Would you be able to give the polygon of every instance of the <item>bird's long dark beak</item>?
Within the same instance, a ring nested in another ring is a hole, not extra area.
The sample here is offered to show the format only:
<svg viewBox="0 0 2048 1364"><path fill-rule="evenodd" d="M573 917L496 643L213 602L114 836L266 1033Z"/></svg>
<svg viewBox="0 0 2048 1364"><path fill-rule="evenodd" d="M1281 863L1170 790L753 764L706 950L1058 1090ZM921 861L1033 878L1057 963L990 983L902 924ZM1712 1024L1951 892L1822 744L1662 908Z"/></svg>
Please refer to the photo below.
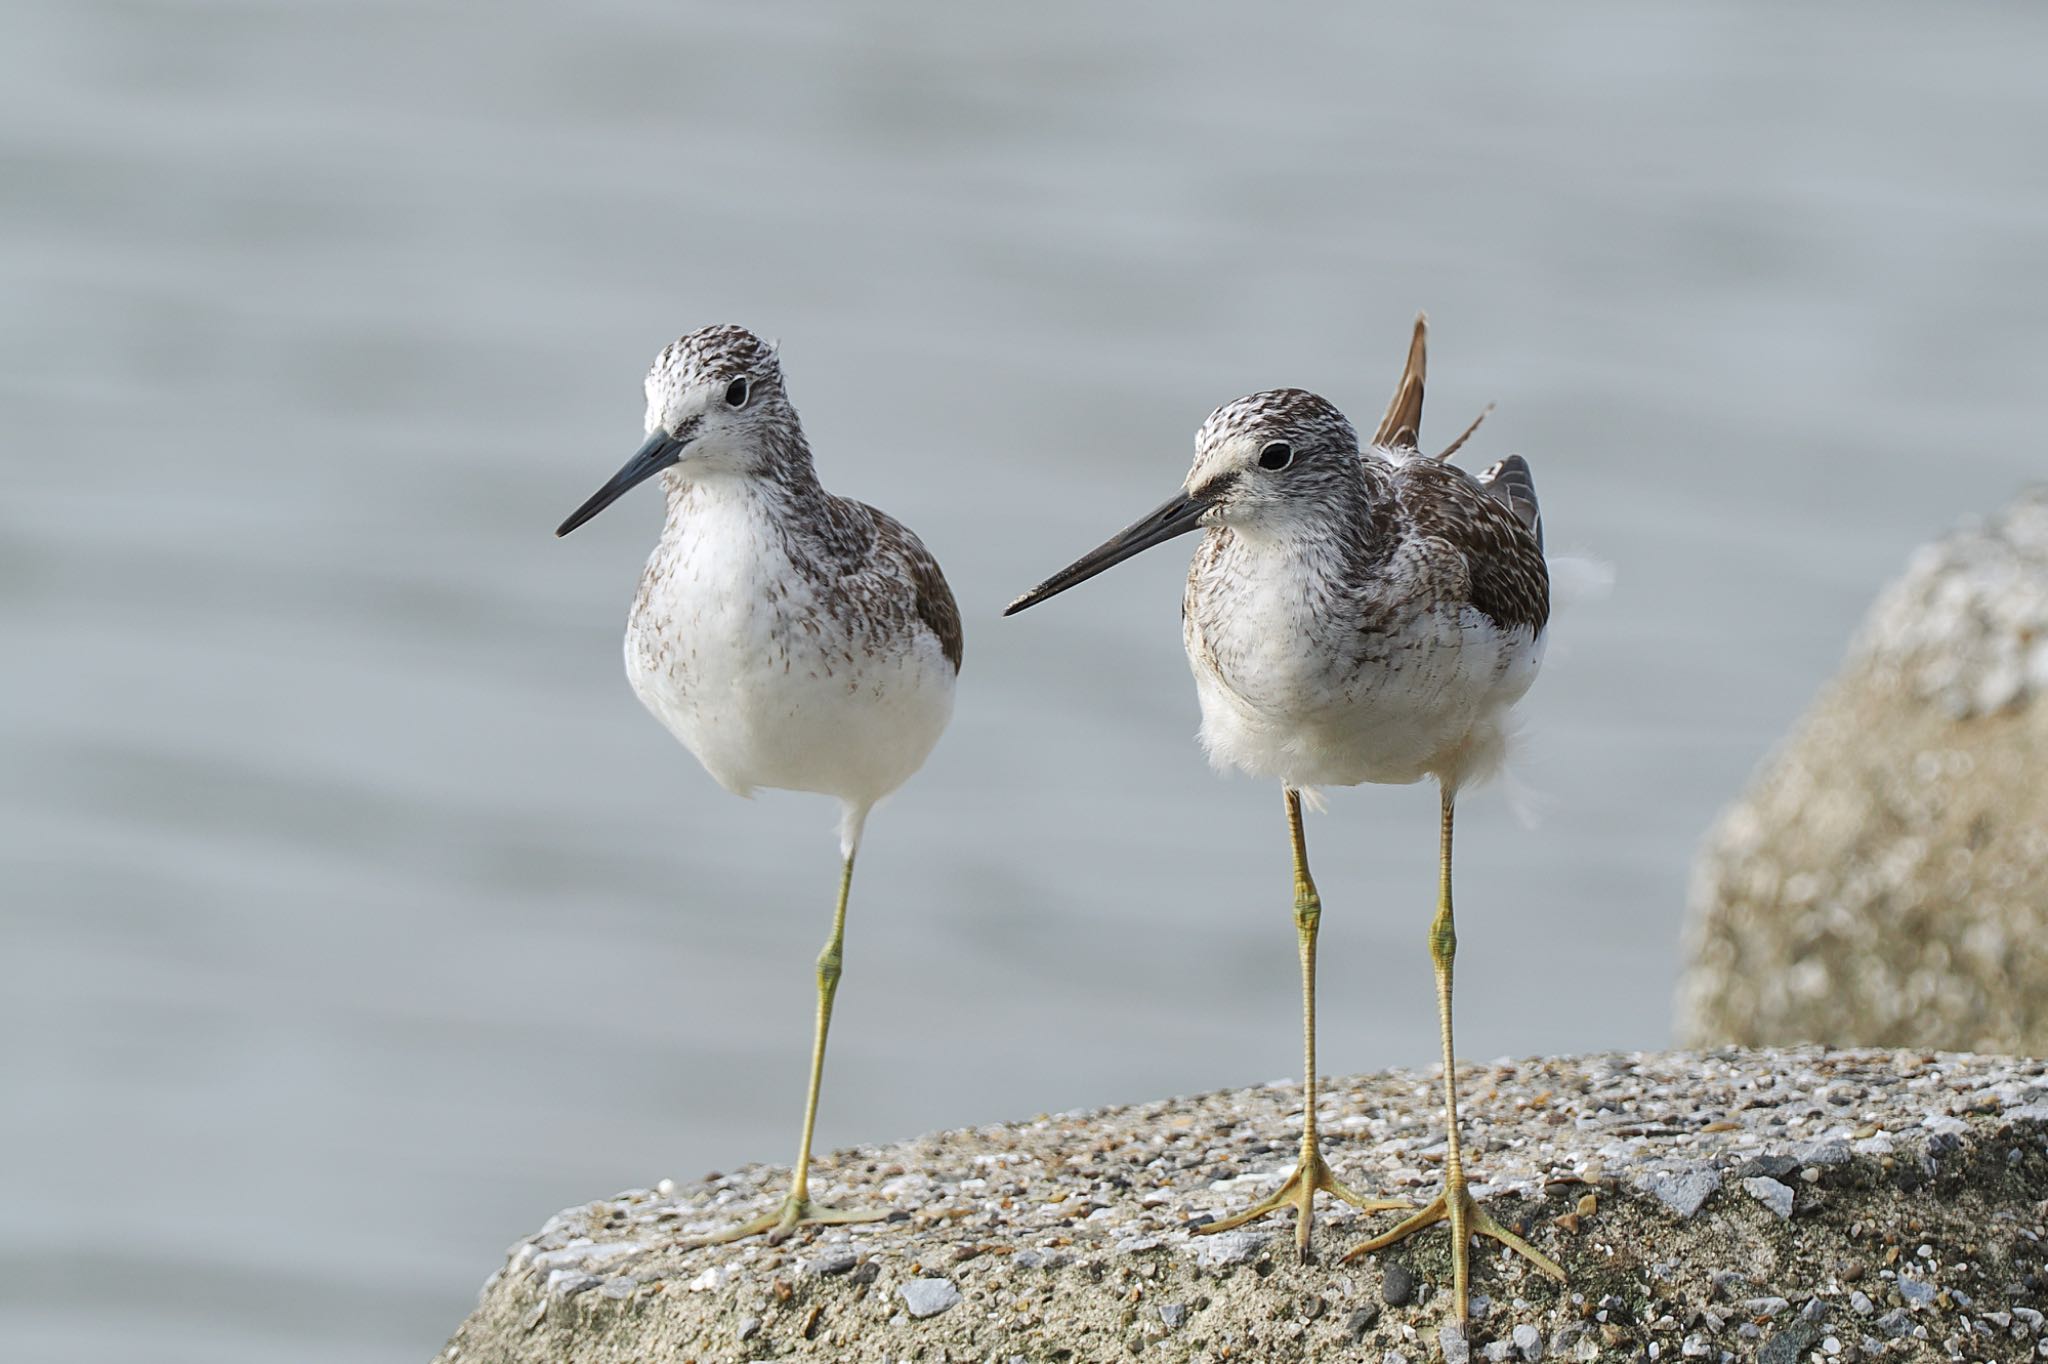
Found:
<svg viewBox="0 0 2048 1364"><path fill-rule="evenodd" d="M1184 491L1012 602L1002 614L1010 616L1078 584L1151 547L1197 529L1202 516L1215 501L1215 488L1206 488L1195 494Z"/></svg>
<svg viewBox="0 0 2048 1364"><path fill-rule="evenodd" d="M660 471L678 462L685 443L666 431L658 429L620 470L561 524L555 533L558 537L565 536L587 522L633 487Z"/></svg>

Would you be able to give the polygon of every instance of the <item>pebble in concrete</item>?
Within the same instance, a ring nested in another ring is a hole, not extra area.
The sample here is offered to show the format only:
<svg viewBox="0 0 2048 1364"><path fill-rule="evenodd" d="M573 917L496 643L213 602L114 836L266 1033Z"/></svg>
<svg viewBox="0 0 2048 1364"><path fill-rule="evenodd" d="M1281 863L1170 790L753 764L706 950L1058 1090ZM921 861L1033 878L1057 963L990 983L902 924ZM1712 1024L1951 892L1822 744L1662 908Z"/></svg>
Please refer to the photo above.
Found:
<svg viewBox="0 0 2048 1364"><path fill-rule="evenodd" d="M1689 1219L1696 1215L1709 1197L1721 1187L1721 1173L1711 1164L1699 1163L1663 1169L1655 1169L1638 1173L1633 1180L1635 1186L1652 1196L1682 1219Z"/></svg>
<svg viewBox="0 0 2048 1364"><path fill-rule="evenodd" d="M815 1255L799 1262L800 1273L822 1277L846 1273L855 1267L858 1257L855 1251L847 1246L825 1248Z"/></svg>
<svg viewBox="0 0 2048 1364"><path fill-rule="evenodd" d="M1200 1266L1207 1269L1222 1268L1251 1262L1271 1239L1268 1234L1240 1231L1234 1231L1192 1239L1189 1244L1189 1252Z"/></svg>
<svg viewBox="0 0 2048 1364"><path fill-rule="evenodd" d="M572 1269L560 1268L548 1272L545 1290L550 1297L570 1297L598 1286L600 1279L596 1275Z"/></svg>
<svg viewBox="0 0 2048 1364"><path fill-rule="evenodd" d="M1849 1163L1852 1154L1848 1142L1837 1138L1811 1142L1801 1147L1797 1153L1798 1162L1804 1166L1831 1168Z"/></svg>
<svg viewBox="0 0 2048 1364"><path fill-rule="evenodd" d="M948 1279L931 1277L912 1278L899 1286L897 1291L911 1317L921 1319L932 1317L944 1312L959 1304L962 1299L956 1287Z"/></svg>
<svg viewBox="0 0 2048 1364"><path fill-rule="evenodd" d="M1741 1184L1748 1193L1782 1219L1788 1219L1792 1216L1794 1205L1794 1190L1775 1179L1758 1176L1744 1179Z"/></svg>

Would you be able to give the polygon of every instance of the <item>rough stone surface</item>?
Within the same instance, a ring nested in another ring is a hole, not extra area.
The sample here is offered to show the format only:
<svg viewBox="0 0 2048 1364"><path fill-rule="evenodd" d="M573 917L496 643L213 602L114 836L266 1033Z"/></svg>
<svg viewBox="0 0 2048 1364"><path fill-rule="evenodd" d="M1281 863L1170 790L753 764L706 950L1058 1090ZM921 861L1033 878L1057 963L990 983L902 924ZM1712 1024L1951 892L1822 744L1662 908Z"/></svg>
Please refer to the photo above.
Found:
<svg viewBox="0 0 2048 1364"><path fill-rule="evenodd" d="M1794 1214L1795 1198L1793 1189L1773 1178L1765 1177L1751 1177L1743 1180L1743 1186L1749 1194L1768 1207L1780 1218L1788 1219Z"/></svg>
<svg viewBox="0 0 2048 1364"><path fill-rule="evenodd" d="M961 1295L951 1282L943 1278L919 1277L911 1279L899 1286L898 1291L910 1316L919 1319L935 1316L961 1303Z"/></svg>
<svg viewBox="0 0 2048 1364"><path fill-rule="evenodd" d="M1339 1264L1342 1251L1388 1221L1320 1200L1314 1265L1297 1264L1285 1214L1244 1256L1212 1260L1185 1222L1242 1207L1292 1163L1300 1091L1286 1085L936 1134L898 1145L840 1152L813 1172L813 1193L836 1205L894 1209L904 1220L799 1232L791 1241L687 1248L691 1239L768 1207L786 1186L786 1170L759 1166L658 1192L640 1189L564 1211L515 1247L441 1356L442 1364L779 1360L1077 1363L1139 1356L1165 1361L1438 1360L1450 1310L1448 1246L1440 1228L1359 1264ZM2041 1309L2048 1296L2048 1063L1929 1053L1790 1051L1585 1057L1464 1067L1466 1156L1491 1211L1565 1264L1572 1282L1559 1288L1482 1241L1473 1254L1474 1294L1490 1301L1465 1343L1474 1359L1804 1358L1835 1337L1840 1360L2030 1359L2043 1344ZM1420 1072L1330 1081L1322 1114L1332 1166L1352 1188L1420 1200L1435 1192L1443 1150L1435 1080ZM1798 1172L1798 1211L1785 1220L1742 1191L1737 1171L1756 1164ZM1687 1219L1647 1191L1646 1173L1693 1169L1723 1176ZM929 1317L914 1314L915 1284L939 1283L958 1299ZM1393 1264L1418 1280L1405 1303L1380 1305ZM1803 1163L1834 1142L1849 1153L1838 1164Z"/></svg>
<svg viewBox="0 0 2048 1364"><path fill-rule="evenodd" d="M1679 1009L1681 1031L1692 1043L1905 1045L2048 1053L2048 783L2039 775L2048 769L2048 488L2030 490L2001 514L1921 549L1873 607L1837 678L1706 839L1695 870Z"/></svg>
<svg viewBox="0 0 2048 1364"><path fill-rule="evenodd" d="M1722 1180L1721 1171L1709 1162L1686 1161L1673 1168L1652 1167L1635 1172L1631 1179L1632 1186L1656 1199L1679 1218L1688 1219L1696 1214L1711 1195L1719 1190Z"/></svg>

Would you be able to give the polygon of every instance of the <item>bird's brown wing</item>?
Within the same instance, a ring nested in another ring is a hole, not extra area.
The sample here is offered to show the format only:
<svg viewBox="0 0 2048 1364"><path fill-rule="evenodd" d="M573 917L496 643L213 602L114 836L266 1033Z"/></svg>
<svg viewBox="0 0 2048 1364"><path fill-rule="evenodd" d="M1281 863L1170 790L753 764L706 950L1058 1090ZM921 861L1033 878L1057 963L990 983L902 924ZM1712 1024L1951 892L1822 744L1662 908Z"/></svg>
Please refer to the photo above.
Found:
<svg viewBox="0 0 2048 1364"><path fill-rule="evenodd" d="M957 604L936 559L912 531L888 515L872 508L877 539L897 558L914 591L914 609L919 620L934 635L957 674L961 666L964 646L961 620Z"/></svg>
<svg viewBox="0 0 2048 1364"><path fill-rule="evenodd" d="M1544 546L1539 504L1530 466L1520 455L1511 455L1498 461L1477 477L1477 481L1490 495L1507 505L1533 536L1539 552Z"/></svg>
<svg viewBox="0 0 2048 1364"><path fill-rule="evenodd" d="M1410 460L1398 466L1394 478L1395 495L1416 533L1440 542L1462 557L1468 578L1467 602L1503 630L1524 627L1540 631L1547 622L1549 610L1548 577L1535 514L1534 490L1525 461L1513 456L1488 472L1489 480L1482 482L1455 466L1428 460ZM1520 488L1527 493L1527 519L1513 498L1518 485L1512 480L1510 465L1519 468Z"/></svg>

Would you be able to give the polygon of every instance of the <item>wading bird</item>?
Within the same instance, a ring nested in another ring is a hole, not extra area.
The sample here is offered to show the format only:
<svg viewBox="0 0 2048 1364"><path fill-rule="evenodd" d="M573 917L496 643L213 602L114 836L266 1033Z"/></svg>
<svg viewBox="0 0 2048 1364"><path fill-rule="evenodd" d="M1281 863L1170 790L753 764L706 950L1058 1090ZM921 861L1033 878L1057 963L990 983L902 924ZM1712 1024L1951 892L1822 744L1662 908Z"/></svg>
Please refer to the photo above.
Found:
<svg viewBox="0 0 2048 1364"><path fill-rule="evenodd" d="M1202 712L1201 738L1215 766L1280 782L1291 845L1304 1009L1305 1096L1300 1160L1276 1193L1244 1211L1200 1228L1214 1233L1291 1206L1301 1255L1309 1258L1312 1197L1323 1190L1370 1212L1408 1206L1361 1196L1338 1183L1318 1149L1315 1054L1316 941L1322 906L1307 863L1301 812L1303 793L1323 786L1436 780L1440 793L1440 895L1429 937L1439 1000L1448 1140L1443 1195L1395 1228L1352 1251L1352 1256L1386 1247L1440 1220L1451 1223L1457 1311L1468 1316L1469 1236L1491 1236L1560 1280L1564 1272L1548 1257L1496 1221L1470 1197L1460 1148L1452 1028L1452 972L1456 946L1451 894L1452 811L1458 790L1496 770L1505 754L1507 713L1533 682L1543 655L1549 587L1534 485L1527 462L1512 455L1476 478L1446 461L1472 430L1438 456L1418 451L1426 351L1426 320L1418 316L1405 372L1374 440L1362 451L1351 423L1327 400L1298 388L1259 392L1217 408L1198 431L1193 466L1175 497L1008 606L1009 615L1065 590L1148 548L1200 528L1183 601L1183 636Z"/></svg>
<svg viewBox="0 0 2048 1364"><path fill-rule="evenodd" d="M912 531L880 511L821 487L774 348L742 328L718 325L686 335L660 352L645 381L647 441L620 471L560 526L557 536L573 531L638 483L660 474L667 500L666 526L642 576L624 637L627 672L637 696L723 787L744 796L761 787L822 793L840 800L843 863L830 935L817 963L817 1008L809 1083L791 1190L780 1207L704 1240L719 1243L763 1232L778 1241L800 1225L869 1221L885 1213L824 1208L809 1198L810 1156L832 1008L841 975L844 924L855 857L871 807L919 770L949 720L963 648L959 614L938 564Z"/></svg>

